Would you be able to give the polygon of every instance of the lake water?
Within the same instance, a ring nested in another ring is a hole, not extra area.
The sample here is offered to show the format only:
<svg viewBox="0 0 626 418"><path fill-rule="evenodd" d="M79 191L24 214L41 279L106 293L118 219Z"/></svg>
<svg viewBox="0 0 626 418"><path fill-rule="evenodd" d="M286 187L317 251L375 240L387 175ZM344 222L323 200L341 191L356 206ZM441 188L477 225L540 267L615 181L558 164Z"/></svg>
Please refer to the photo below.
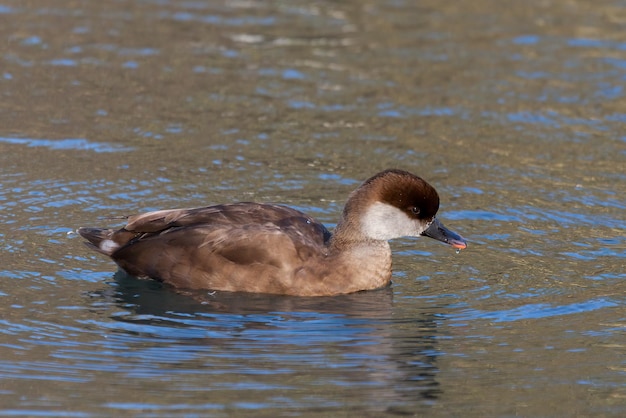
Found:
<svg viewBox="0 0 626 418"><path fill-rule="evenodd" d="M0 0L0 330L0 415L93 417L292 416L626 416L626 4L613 1L343 1L250 1L138 0L132 1ZM219 293L186 295L118 273L113 262L83 246L71 231L80 226L115 226L118 217L148 210L249 200L285 203L306 211L332 227L348 193L367 177L387 167L405 168L427 179L441 194L440 220L470 241L462 253L428 239L394 240L394 284L388 289L332 298L297 298Z"/></svg>

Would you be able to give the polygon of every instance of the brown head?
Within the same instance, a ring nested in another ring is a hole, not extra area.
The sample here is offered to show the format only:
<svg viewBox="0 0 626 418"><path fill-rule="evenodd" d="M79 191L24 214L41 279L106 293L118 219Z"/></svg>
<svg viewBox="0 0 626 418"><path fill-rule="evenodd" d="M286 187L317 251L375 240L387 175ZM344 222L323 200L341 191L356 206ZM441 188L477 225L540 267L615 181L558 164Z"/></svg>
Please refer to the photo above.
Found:
<svg viewBox="0 0 626 418"><path fill-rule="evenodd" d="M456 234L444 228L435 218L439 205L439 197L437 191L428 183L420 177L406 171L395 169L390 169L379 173L368 179L349 196L335 234L337 241L352 241L388 240L405 236L417 236L426 235L458 247L464 246L464 240ZM436 225L437 230L443 229L446 233L436 234L429 234L432 225Z"/></svg>

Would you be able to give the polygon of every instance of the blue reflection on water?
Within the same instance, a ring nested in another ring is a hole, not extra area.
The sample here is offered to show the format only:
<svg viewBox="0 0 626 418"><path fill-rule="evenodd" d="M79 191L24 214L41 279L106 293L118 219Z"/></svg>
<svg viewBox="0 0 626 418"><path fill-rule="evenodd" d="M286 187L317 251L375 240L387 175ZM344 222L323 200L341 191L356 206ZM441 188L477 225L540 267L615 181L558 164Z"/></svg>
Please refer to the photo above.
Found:
<svg viewBox="0 0 626 418"><path fill-rule="evenodd" d="M0 143L26 145L29 147L44 147L55 150L65 150L69 149L78 150L88 150L102 153L131 151L133 148L129 147L97 142L93 142L80 138L58 139L59 140L49 139L20 138L0 137Z"/></svg>
<svg viewBox="0 0 626 418"><path fill-rule="evenodd" d="M33 45L38 45L42 44L42 40L40 37L36 36L29 36L21 41L21 44L24 45L30 46Z"/></svg>
<svg viewBox="0 0 626 418"><path fill-rule="evenodd" d="M529 319L538 319L594 311L606 308L621 306L619 302L609 298L596 298L581 302L564 305L555 305L547 303L527 304L508 310L488 311L473 309L464 310L461 314L451 314L450 318L459 321L465 321L479 319L486 319L495 322L508 322Z"/></svg>
<svg viewBox="0 0 626 418"><path fill-rule="evenodd" d="M206 23L214 25L233 26L273 26L276 22L276 16L253 16L231 17L232 18L216 15L203 15L187 12L182 12L165 12L159 13L159 17L165 19L169 19L186 22L197 22Z"/></svg>
<svg viewBox="0 0 626 418"><path fill-rule="evenodd" d="M580 47L600 49L605 49L626 50L626 43L617 41L597 39L579 38L574 38L567 41L568 45L576 47Z"/></svg>
<svg viewBox="0 0 626 418"><path fill-rule="evenodd" d="M513 43L520 45L534 45L538 43L540 39L541 38L537 35L522 35L513 39Z"/></svg>
<svg viewBox="0 0 626 418"><path fill-rule="evenodd" d="M291 80L296 79L304 79L307 77L302 72L295 69L287 68L289 69L285 69L282 73L282 78Z"/></svg>
<svg viewBox="0 0 626 418"><path fill-rule="evenodd" d="M445 218L452 220L474 220L506 222L515 222L523 224L527 224L531 221L535 222L540 221L548 221L558 223L559 227L564 228L571 226L603 226L611 228L623 228L623 220L612 217L608 215L589 212L579 213L561 210L555 210L542 207L528 206L518 206L513 208L504 209L500 212L481 210L450 210L445 212ZM619 201L614 204L620 208ZM604 204L607 206L614 206L607 203Z"/></svg>
<svg viewBox="0 0 626 418"><path fill-rule="evenodd" d="M468 117L468 112L462 108L442 107L433 107L417 108L401 105L396 106L394 103L386 102L377 104L378 111L377 115L382 117L405 118L411 116L420 116L424 117L429 116L435 116L439 117L448 116L453 116L457 115L463 118Z"/></svg>
<svg viewBox="0 0 626 418"><path fill-rule="evenodd" d="M62 59L54 59L50 61L49 62L50 65L57 66L73 67L78 65L78 61L71 59L64 59L60 58Z"/></svg>

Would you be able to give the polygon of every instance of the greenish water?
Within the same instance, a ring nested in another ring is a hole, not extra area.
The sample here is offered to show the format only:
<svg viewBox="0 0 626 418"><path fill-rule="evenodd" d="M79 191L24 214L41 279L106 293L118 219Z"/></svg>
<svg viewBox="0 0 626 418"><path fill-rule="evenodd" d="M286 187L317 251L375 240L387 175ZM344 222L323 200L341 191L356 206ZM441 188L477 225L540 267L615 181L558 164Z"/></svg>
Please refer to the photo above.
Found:
<svg viewBox="0 0 626 418"><path fill-rule="evenodd" d="M0 2L0 223L0 416L396 416L623 416L626 412L626 238L626 156L624 88L626 6L616 2L404 1L331 2L161 1L71 2L65 0ZM394 241L394 285L389 289L334 298L304 299L258 295L179 295L160 285L119 274L112 262L84 247L71 231L80 226L114 225L116 217L148 210L250 200L285 203L305 211L333 227L348 193L371 174L389 167L405 168L427 179L441 194L440 220L470 241L460 254L431 240Z"/></svg>

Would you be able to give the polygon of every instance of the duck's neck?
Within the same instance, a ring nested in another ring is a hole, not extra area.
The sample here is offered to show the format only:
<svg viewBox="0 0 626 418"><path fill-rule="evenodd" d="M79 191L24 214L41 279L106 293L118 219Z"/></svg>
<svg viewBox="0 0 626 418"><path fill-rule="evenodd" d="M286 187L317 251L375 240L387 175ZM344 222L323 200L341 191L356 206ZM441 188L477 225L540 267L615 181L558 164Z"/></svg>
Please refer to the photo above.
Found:
<svg viewBox="0 0 626 418"><path fill-rule="evenodd" d="M370 187L362 186L350 194L343 209L341 217L333 233L331 241L329 245L331 252L339 252L348 250L352 248L360 248L369 246L378 247L382 245L388 245L387 242L382 243L366 235L362 223L362 221L366 214L362 212L370 205L367 202L367 193Z"/></svg>
<svg viewBox="0 0 626 418"><path fill-rule="evenodd" d="M326 282L326 286L333 286L333 282L337 287L336 291L343 293L381 288L386 286L391 282L392 262L391 250L388 241L367 239L353 233L353 228L341 223L337 227L330 242L329 260L333 260L333 273L341 279Z"/></svg>
<svg viewBox="0 0 626 418"><path fill-rule="evenodd" d="M365 234L358 220L358 217L348 217L344 214L337 225L332 235L329 245L330 253L341 254L356 249L362 250L366 248L371 248L379 253L383 249L390 252L389 245L386 240L373 239Z"/></svg>

